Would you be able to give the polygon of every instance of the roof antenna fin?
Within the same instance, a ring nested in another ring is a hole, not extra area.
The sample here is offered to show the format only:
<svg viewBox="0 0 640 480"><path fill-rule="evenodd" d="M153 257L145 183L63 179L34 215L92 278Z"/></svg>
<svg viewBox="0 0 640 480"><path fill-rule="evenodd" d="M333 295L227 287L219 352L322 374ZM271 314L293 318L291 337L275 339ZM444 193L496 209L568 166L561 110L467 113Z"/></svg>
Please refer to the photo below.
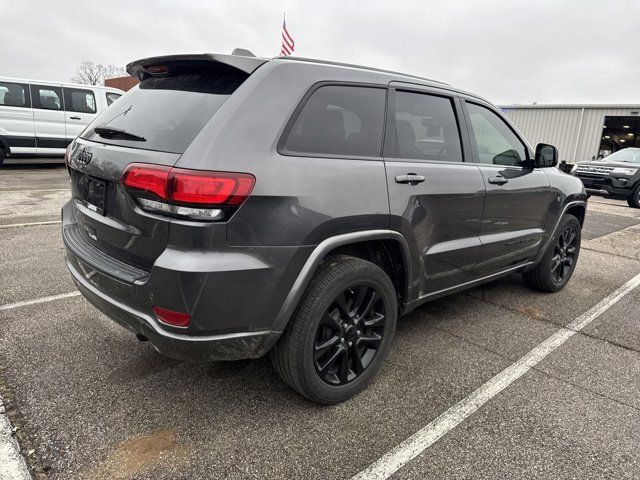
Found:
<svg viewBox="0 0 640 480"><path fill-rule="evenodd" d="M231 55L238 56L252 57L256 57L252 52L246 49L240 48L236 48L232 51Z"/></svg>

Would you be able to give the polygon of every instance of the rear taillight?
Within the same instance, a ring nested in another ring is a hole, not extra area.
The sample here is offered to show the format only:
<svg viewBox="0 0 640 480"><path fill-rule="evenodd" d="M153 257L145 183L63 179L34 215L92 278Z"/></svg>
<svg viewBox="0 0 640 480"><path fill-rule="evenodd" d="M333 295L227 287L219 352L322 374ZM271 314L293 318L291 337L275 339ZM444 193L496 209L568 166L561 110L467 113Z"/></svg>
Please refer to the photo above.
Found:
<svg viewBox="0 0 640 480"><path fill-rule="evenodd" d="M70 162L70 158L72 147L73 144L69 144L66 148L64 159L66 165L69 166Z"/></svg>
<svg viewBox="0 0 640 480"><path fill-rule="evenodd" d="M250 195L256 180L251 174L228 172L213 172L175 168L145 164L135 163L128 166L123 175L121 181L124 186L132 195L143 209L185 218L200 220L226 220Z"/></svg>

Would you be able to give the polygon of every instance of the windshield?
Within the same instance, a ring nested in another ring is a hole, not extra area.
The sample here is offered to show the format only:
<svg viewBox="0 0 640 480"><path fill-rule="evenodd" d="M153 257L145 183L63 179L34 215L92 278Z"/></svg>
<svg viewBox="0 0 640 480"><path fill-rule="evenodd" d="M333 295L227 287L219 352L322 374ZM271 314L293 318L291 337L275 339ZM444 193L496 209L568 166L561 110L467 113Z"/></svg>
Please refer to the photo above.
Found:
<svg viewBox="0 0 640 480"><path fill-rule="evenodd" d="M248 76L236 70L214 68L192 72L187 72L165 77L149 77L115 102L89 125L80 136L85 139L108 144L174 153L183 153L194 138L221 106Z"/></svg>
<svg viewBox="0 0 640 480"><path fill-rule="evenodd" d="M627 149L620 150L602 159L608 162L621 162L636 163L640 163L640 149L632 148L625 148Z"/></svg>

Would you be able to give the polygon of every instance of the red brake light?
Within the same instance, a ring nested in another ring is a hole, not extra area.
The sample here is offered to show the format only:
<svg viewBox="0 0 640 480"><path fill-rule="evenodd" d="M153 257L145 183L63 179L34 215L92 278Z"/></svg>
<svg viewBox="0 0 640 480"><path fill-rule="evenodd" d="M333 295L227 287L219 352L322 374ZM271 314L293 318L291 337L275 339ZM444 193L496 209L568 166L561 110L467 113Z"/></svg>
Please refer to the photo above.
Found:
<svg viewBox="0 0 640 480"><path fill-rule="evenodd" d="M190 322L190 315L187 313L179 312L170 310L155 306L153 306L153 310L156 315L161 322L172 326L183 327L188 327Z"/></svg>
<svg viewBox="0 0 640 480"><path fill-rule="evenodd" d="M142 208L186 217L210 220L219 220L229 215L248 198L255 184L255 179L251 174L230 172L212 172L174 168L149 164L133 163L128 166L122 177L122 183L137 199ZM210 210L214 207L219 210ZM167 203L156 201L161 200Z"/></svg>
<svg viewBox="0 0 640 480"><path fill-rule="evenodd" d="M146 67L145 66L145 71L153 75L163 75L168 73L169 71L167 65L160 64L158 65L154 65Z"/></svg>
<svg viewBox="0 0 640 480"><path fill-rule="evenodd" d="M122 182L126 187L152 193L162 199L168 199L168 193L167 191L170 168L158 166L137 164L131 164L124 173Z"/></svg>
<svg viewBox="0 0 640 480"><path fill-rule="evenodd" d="M241 203L250 193L254 184L254 179L251 175L238 173L224 173L212 172L208 174L179 169L174 169L171 173L173 184L171 200L178 203L213 205L222 205L226 204L235 205Z"/></svg>

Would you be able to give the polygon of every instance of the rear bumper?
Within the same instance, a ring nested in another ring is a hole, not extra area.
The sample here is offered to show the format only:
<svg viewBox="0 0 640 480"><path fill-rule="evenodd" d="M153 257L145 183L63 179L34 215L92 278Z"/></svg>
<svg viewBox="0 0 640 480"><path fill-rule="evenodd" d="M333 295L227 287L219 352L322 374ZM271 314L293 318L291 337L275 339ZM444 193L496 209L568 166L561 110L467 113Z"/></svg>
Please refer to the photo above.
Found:
<svg viewBox="0 0 640 480"><path fill-rule="evenodd" d="M67 266L78 289L86 299L99 310L125 328L148 339L158 352L171 358L192 361L232 360L250 358L257 358L267 353L279 338L280 332L265 331L203 336L192 336L178 334L166 331L150 316L145 314L110 297L93 286L75 269L68 259Z"/></svg>
<svg viewBox="0 0 640 480"><path fill-rule="evenodd" d="M66 248L67 266L78 289L92 304L109 317L132 332L145 336L159 352L170 357L185 360L230 360L261 357L275 344L282 330L274 324L284 301L308 254L306 247L230 247L224 241L224 231L206 232L183 231L169 242L164 252L158 257L149 271L139 270L118 260L99 250L86 239L81 230L83 213L76 210L71 202L62 208L63 240ZM180 312L190 312L191 324L185 329L162 324L153 312L154 305ZM219 238L219 243L196 248L188 243L196 243L197 235Z"/></svg>

